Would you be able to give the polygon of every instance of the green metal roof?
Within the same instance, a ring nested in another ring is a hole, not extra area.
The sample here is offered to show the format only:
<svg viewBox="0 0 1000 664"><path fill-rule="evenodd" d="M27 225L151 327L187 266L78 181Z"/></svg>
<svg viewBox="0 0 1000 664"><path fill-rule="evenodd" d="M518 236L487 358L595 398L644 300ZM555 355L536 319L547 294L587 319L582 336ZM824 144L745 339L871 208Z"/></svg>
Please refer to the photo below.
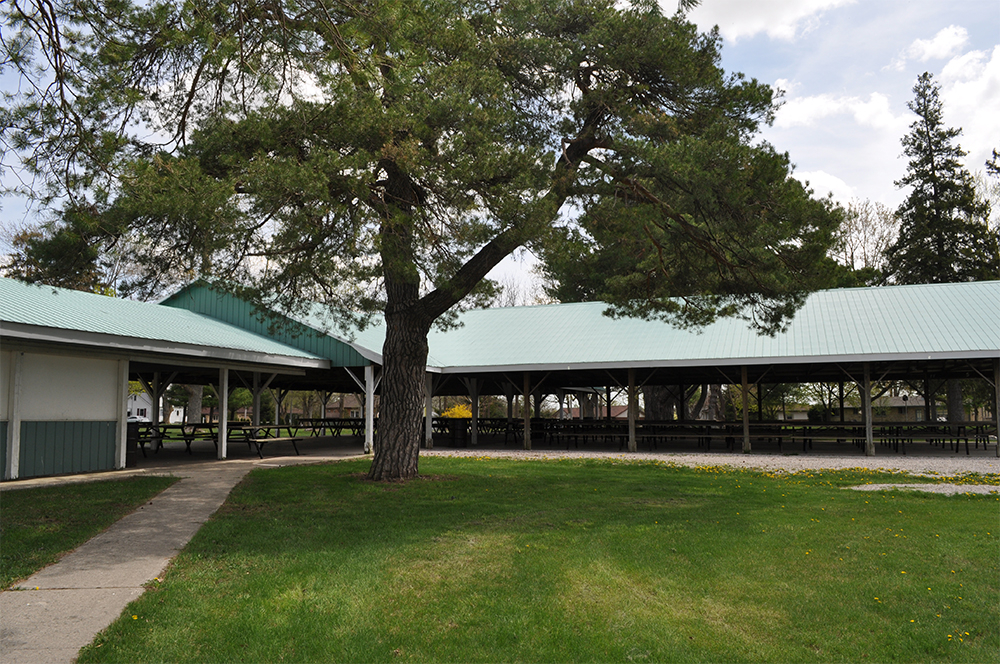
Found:
<svg viewBox="0 0 1000 664"><path fill-rule="evenodd" d="M663 322L604 316L606 305L599 302L472 310L459 315L460 328L430 332L428 369L452 373L484 371L646 367L722 366L894 360L925 360L1000 357L1000 281L830 290L812 294L784 332L771 337L759 335L743 320L725 319L700 329L680 329ZM4 326L21 324L183 344L235 349L313 360L324 357L332 366L359 366L380 361L385 327L379 322L349 339L330 333L317 305L315 314L299 321L300 329L271 332L253 315L251 306L229 295L221 296L205 285L192 285L158 306L66 290L26 285L9 279L0 279L0 304Z"/></svg>
<svg viewBox="0 0 1000 664"><path fill-rule="evenodd" d="M667 366L763 364L900 359L978 358L1000 356L1000 281L829 290L812 293L785 332L772 337L759 335L743 320L725 319L698 330L679 329L663 322L604 317L605 304L598 302L474 310L461 314L462 328L430 334L430 350L436 366L449 370L544 368L556 370L586 366Z"/></svg>
<svg viewBox="0 0 1000 664"><path fill-rule="evenodd" d="M132 349L187 352L195 352L221 358L283 363L297 366L321 368L329 364L318 356L278 342L274 340L190 311L77 291L46 286L29 285L12 279L0 278L0 326L6 336L55 340L54 334L67 342L66 332L74 333L78 339L85 336L93 342L126 350Z"/></svg>
<svg viewBox="0 0 1000 664"><path fill-rule="evenodd" d="M275 340L287 345L329 360L332 366L353 367L364 366L381 360L381 341L378 342L377 350L368 348L364 343L356 343L327 331L328 325L322 314L322 307L316 304L312 307L314 314L301 320L285 317L276 326L256 314L253 305L230 294L212 288L211 284L198 280L166 298L160 303L168 307L178 308L195 312ZM368 333L359 333L367 339L372 335ZM377 332L373 339L378 339Z"/></svg>
<svg viewBox="0 0 1000 664"><path fill-rule="evenodd" d="M460 327L444 331L432 330L429 339L428 367L450 373L529 369L561 370L594 367L796 364L812 362L951 359L1000 357L1000 281L826 290L811 294L785 331L772 337L760 335L741 319L723 319L701 329L680 329L664 322L604 316L607 304L596 302L471 310L459 315ZM367 357L379 363L385 330L380 320L347 342ZM319 314L302 321L318 331L326 327Z"/></svg>
<svg viewBox="0 0 1000 664"><path fill-rule="evenodd" d="M827 290L811 294L786 331L772 337L760 335L740 319L723 319L701 329L680 329L664 322L604 316L607 305L597 302L470 310L459 315L460 328L430 332L428 366L448 372L598 367L726 365L908 359L916 360L1000 357L1000 281ZM379 323L358 334L351 344L379 362L385 330ZM318 319L311 324L321 330Z"/></svg>

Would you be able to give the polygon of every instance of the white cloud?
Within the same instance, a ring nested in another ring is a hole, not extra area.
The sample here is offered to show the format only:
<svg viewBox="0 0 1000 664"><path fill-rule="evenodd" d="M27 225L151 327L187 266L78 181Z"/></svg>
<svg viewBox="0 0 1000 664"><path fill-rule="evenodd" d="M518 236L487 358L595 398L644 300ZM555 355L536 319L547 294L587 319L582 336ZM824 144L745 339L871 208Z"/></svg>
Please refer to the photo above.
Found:
<svg viewBox="0 0 1000 664"><path fill-rule="evenodd" d="M983 162L990 156L992 148L1000 148L1000 99L1000 46L995 46L991 52L974 51L953 59L945 65L939 77L945 124L952 127L961 127L964 134L957 140L969 154L965 161L968 168L972 171L984 169Z"/></svg>
<svg viewBox="0 0 1000 664"><path fill-rule="evenodd" d="M971 51L950 60L941 71L939 78L945 83L972 80L981 77L988 63L986 61L990 54L984 51Z"/></svg>
<svg viewBox="0 0 1000 664"><path fill-rule="evenodd" d="M723 36L728 40L735 41L742 37L752 37L760 33L766 33L770 38L789 41L816 28L823 12L856 2L856 0L758 0L754 3L743 0L711 0L703 3L688 15L704 31L717 24ZM666 13L671 14L676 8L676 4L670 0L661 0L661 5Z"/></svg>
<svg viewBox="0 0 1000 664"><path fill-rule="evenodd" d="M793 172L793 176L801 182L809 186L817 197L825 197L829 194L833 195L834 200L846 205L856 195L855 190L842 179L834 175L819 170L808 172Z"/></svg>
<svg viewBox="0 0 1000 664"><path fill-rule="evenodd" d="M901 119L892 113L889 100L884 94L872 92L866 100L859 97L824 94L788 99L776 114L775 128L789 128L799 126L812 126L822 119L835 115L851 115L858 125L878 129L887 129L901 126Z"/></svg>
<svg viewBox="0 0 1000 664"><path fill-rule="evenodd" d="M780 90L786 96L793 94L800 86L798 82L782 78L776 80L773 86L775 90Z"/></svg>
<svg viewBox="0 0 1000 664"><path fill-rule="evenodd" d="M952 25L942 29L932 39L916 39L894 59L888 68L900 71L904 69L906 62L915 60L921 62L945 59L960 53L969 40L968 32L964 27Z"/></svg>
<svg viewBox="0 0 1000 664"><path fill-rule="evenodd" d="M952 56L961 51L962 47L968 42L968 33L964 27L952 25L941 30L931 40L917 39L911 44L906 53L909 58L925 62L932 59L942 59Z"/></svg>

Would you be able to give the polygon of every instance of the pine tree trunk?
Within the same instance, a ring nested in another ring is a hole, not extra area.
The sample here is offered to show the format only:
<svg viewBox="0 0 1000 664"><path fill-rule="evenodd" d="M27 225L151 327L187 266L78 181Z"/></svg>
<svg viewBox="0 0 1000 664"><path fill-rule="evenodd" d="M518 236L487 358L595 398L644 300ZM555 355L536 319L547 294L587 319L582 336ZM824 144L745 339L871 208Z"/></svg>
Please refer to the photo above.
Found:
<svg viewBox="0 0 1000 664"><path fill-rule="evenodd" d="M722 411L722 386L719 384L712 384L708 386L708 395L706 413L705 419L712 421L717 421L721 419L720 414Z"/></svg>
<svg viewBox="0 0 1000 664"><path fill-rule="evenodd" d="M203 386L199 385L185 385L184 388L188 392L189 396L188 402L186 406L185 418L188 423L200 424L202 420L202 402Z"/></svg>
<svg viewBox="0 0 1000 664"><path fill-rule="evenodd" d="M950 423L965 421L965 417L962 383L960 379L948 379L947 384L947 416ZM958 436L959 427L953 425L952 430L952 436Z"/></svg>
<svg viewBox="0 0 1000 664"><path fill-rule="evenodd" d="M702 412L708 396L708 385L702 385L700 389L700 394L698 400L689 412L691 419L699 420L702 419Z"/></svg>
<svg viewBox="0 0 1000 664"><path fill-rule="evenodd" d="M676 401L672 387L668 386L651 386L643 387L643 393L645 409L645 418L651 421L664 421L673 420L675 411Z"/></svg>
<svg viewBox="0 0 1000 664"><path fill-rule="evenodd" d="M418 470L419 447L423 432L423 411L426 385L425 372L428 351L427 336L429 328L410 319L405 313L386 316L386 338L383 348L383 368L379 417L373 460L368 477L375 481L407 480L417 476Z"/></svg>

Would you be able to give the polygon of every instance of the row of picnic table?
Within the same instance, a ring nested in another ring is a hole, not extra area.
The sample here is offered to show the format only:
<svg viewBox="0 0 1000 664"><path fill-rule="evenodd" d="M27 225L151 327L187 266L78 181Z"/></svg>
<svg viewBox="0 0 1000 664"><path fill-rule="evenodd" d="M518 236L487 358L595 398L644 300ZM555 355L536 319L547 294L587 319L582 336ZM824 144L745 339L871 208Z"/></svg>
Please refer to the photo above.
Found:
<svg viewBox="0 0 1000 664"><path fill-rule="evenodd" d="M218 450L218 423L186 424L165 424L139 423L136 429L136 442L143 456L146 457L146 444L150 445L154 453L158 452L165 442L174 441L181 441L185 443L186 453L191 454L191 445L196 442L211 442ZM229 423L227 427L227 442L246 442L250 451L254 451L263 459L263 449L266 444L285 442L291 442L296 455L300 454L297 444L304 438L298 434L298 427L286 425L255 425L239 423Z"/></svg>
<svg viewBox="0 0 1000 664"><path fill-rule="evenodd" d="M907 444L924 443L941 446L949 445L953 451L959 452L963 447L968 455L971 446L987 448L988 444L996 444L997 424L990 422L926 423L880 423L873 425L873 435L877 443L905 454ZM832 423L775 421L759 422L749 423L751 443L776 444L780 453L787 447L802 446L803 452L813 448L814 443L849 443L863 448L865 444L865 424L857 422ZM707 450L718 444L728 449L742 446L743 426L740 422L676 421L636 420L636 443L656 450L661 445L693 442ZM617 445L621 449L629 443L629 429L627 420L532 418L531 423L531 439L540 439L551 445L579 448L581 444ZM481 418L476 423L479 435L504 435L504 442L523 442L523 421L519 419ZM467 419L449 420L443 417L440 425L435 417L434 433L447 433L459 430L471 431L471 421Z"/></svg>
<svg viewBox="0 0 1000 664"><path fill-rule="evenodd" d="M970 446L997 444L997 428L994 422L923 423L879 423L872 426L875 441L905 455L907 444L924 443L941 446L948 445L957 453L964 444L965 453L970 454ZM226 426L229 442L244 442L262 458L264 445L289 441L298 455L297 443L308 437L349 435L362 436L365 432L365 420L361 418L303 418L295 425L255 425L234 422ZM730 422L637 420L636 425L636 442L655 450L662 444L695 442L708 450L717 444L732 449L742 445L743 423ZM865 441L865 424L857 422L829 423L805 422L757 422L749 424L751 442L776 444L780 453L785 447L801 445L804 452L818 442L850 443L863 448ZM578 447L582 444L618 445L621 449L629 443L628 424L626 420L533 418L531 422L531 437L553 445ZM165 440L182 440L189 454L193 442L209 441L218 446L218 424L140 424L139 444L144 456L147 442L156 452ZM503 436L505 443L523 443L524 427L521 419L479 418L476 423L479 436ZM468 445L471 419L434 417L432 421L433 434L447 436L457 446Z"/></svg>
<svg viewBox="0 0 1000 664"><path fill-rule="evenodd" d="M905 454L907 444L924 443L941 446L948 445L957 453L964 444L965 453L970 454L970 445L987 449L989 444L997 442L997 426L991 422L963 422L959 423L881 423L873 425L873 436L876 442ZM765 442L777 445L779 453L787 446L802 445L803 452L813 448L814 443L850 443L864 448L866 438L865 423L855 423L780 422L753 422L749 424L751 444ZM659 444L693 441L710 450L713 444L722 444L729 450L742 445L743 424L733 422L679 421L655 421L637 420L636 425L636 443L657 450ZM551 443L577 446L581 443L595 442L625 446L629 439L628 422L620 420L542 420L541 433ZM531 424L535 435L535 421Z"/></svg>

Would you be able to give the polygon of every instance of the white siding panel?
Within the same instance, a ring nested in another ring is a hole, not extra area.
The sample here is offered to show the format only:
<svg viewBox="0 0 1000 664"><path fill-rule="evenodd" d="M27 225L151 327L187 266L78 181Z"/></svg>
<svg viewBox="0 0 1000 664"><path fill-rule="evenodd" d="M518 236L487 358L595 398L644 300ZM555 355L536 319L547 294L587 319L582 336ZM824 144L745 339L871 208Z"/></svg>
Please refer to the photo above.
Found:
<svg viewBox="0 0 1000 664"><path fill-rule="evenodd" d="M21 419L27 421L113 421L119 419L119 411L125 408L125 403L119 403L118 368L117 360L25 353L22 370Z"/></svg>
<svg viewBox="0 0 1000 664"><path fill-rule="evenodd" d="M11 351L0 351L0 420L6 421L10 419L9 406L9 397L12 386L12 375L13 357Z"/></svg>

